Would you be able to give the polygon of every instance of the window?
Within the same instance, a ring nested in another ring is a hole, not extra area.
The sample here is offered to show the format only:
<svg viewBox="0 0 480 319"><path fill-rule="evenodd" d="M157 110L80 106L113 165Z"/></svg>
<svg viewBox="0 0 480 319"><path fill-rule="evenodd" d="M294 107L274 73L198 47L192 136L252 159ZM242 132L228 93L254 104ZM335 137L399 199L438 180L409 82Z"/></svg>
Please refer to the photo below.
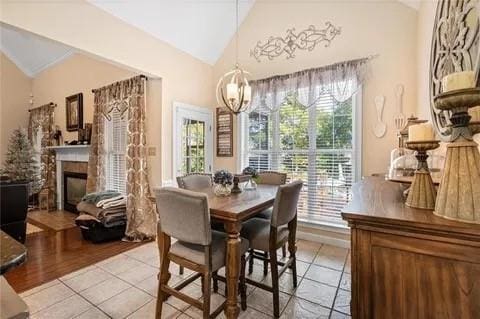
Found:
<svg viewBox="0 0 480 319"><path fill-rule="evenodd" d="M312 106L307 108L301 104L292 96L288 96L277 112L270 112L260 107L251 113L242 115L239 123L243 133L240 142L242 146L240 163L242 167L250 166L260 170L274 170L288 173L288 180L302 179L304 184L298 207L298 218L303 221L338 225L344 225L339 212L351 198L350 189L360 172L360 159L358 148L359 133L356 117L359 99L355 96L341 103L336 101L328 91L324 91Z"/></svg>
<svg viewBox="0 0 480 319"><path fill-rule="evenodd" d="M107 159L106 168L106 177L107 189L117 191L124 194L126 193L126 158L127 136L127 117L125 113L122 119L120 112L116 110L110 113L112 118L106 121L106 148L107 152L106 161Z"/></svg>

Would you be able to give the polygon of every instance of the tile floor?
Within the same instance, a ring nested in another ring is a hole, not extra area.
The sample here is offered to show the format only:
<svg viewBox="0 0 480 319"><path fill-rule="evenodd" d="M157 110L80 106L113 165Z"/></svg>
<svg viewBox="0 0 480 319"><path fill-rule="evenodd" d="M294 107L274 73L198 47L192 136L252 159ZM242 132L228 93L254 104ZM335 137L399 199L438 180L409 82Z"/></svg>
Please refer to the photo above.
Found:
<svg viewBox="0 0 480 319"><path fill-rule="evenodd" d="M157 288L158 250L155 243L149 243L75 272L20 294L28 305L33 319L47 318L52 319L74 318L81 319L126 318L154 318ZM281 318L349 318L350 288L350 250L307 241L299 240L297 266L298 286L295 290L292 285L292 273L285 273L280 279L280 296ZM249 285L247 292L248 309L240 314L240 318L272 318L272 294ZM200 318L202 312L171 296L163 308L163 318ZM198 280L181 290L195 298L201 298L200 282ZM258 261L251 276L254 280L261 280L267 283L271 282L270 275L263 276L262 265ZM216 308L224 299L224 286L220 283L219 294L212 295L212 309ZM171 264L172 282L177 282L182 279L178 274L178 266ZM225 318L222 313L218 318ZM187 270L184 276L189 275Z"/></svg>

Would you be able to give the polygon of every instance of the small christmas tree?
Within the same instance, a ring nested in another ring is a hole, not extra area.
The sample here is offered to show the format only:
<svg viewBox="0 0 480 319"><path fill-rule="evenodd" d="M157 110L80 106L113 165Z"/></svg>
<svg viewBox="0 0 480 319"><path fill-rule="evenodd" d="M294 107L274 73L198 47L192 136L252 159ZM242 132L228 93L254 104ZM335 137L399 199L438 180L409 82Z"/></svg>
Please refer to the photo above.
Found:
<svg viewBox="0 0 480 319"><path fill-rule="evenodd" d="M11 181L29 181L31 184L31 192L35 193L39 191L41 187L41 182L39 174L39 166L35 156L36 154L30 142L24 129L18 128L12 132L9 142L9 144L4 163L4 167L2 170L2 175L6 175Z"/></svg>

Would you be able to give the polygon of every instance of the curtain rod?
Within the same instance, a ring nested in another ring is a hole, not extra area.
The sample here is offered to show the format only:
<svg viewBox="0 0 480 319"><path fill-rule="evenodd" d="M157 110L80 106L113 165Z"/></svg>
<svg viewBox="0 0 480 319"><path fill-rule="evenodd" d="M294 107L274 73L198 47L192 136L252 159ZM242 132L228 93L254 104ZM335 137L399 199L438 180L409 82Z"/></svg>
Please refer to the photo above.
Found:
<svg viewBox="0 0 480 319"><path fill-rule="evenodd" d="M29 109L28 108L28 112L30 112L34 110L42 107L45 106L45 105L43 105L41 106ZM47 104L46 105L47 105L55 107L57 107L57 104L56 104L52 102L51 102Z"/></svg>
<svg viewBox="0 0 480 319"><path fill-rule="evenodd" d="M105 86L95 89L92 89L91 92L94 93L97 91L107 87L123 81L127 80L129 79L124 79L126 80L119 80L121 81L114 82ZM142 74L134 76L135 77L139 76L139 77L144 79L146 80L150 79L146 76L147 75Z"/></svg>

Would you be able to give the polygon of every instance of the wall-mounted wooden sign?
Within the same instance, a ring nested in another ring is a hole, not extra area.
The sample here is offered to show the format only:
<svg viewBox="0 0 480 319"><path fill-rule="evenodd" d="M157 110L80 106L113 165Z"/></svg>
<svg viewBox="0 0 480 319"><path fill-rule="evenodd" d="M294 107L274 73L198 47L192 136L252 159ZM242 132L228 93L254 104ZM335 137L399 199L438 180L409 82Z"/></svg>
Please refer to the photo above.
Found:
<svg viewBox="0 0 480 319"><path fill-rule="evenodd" d="M231 112L226 108L216 108L216 124L217 130L216 134L217 144L217 157L233 157L233 116Z"/></svg>

